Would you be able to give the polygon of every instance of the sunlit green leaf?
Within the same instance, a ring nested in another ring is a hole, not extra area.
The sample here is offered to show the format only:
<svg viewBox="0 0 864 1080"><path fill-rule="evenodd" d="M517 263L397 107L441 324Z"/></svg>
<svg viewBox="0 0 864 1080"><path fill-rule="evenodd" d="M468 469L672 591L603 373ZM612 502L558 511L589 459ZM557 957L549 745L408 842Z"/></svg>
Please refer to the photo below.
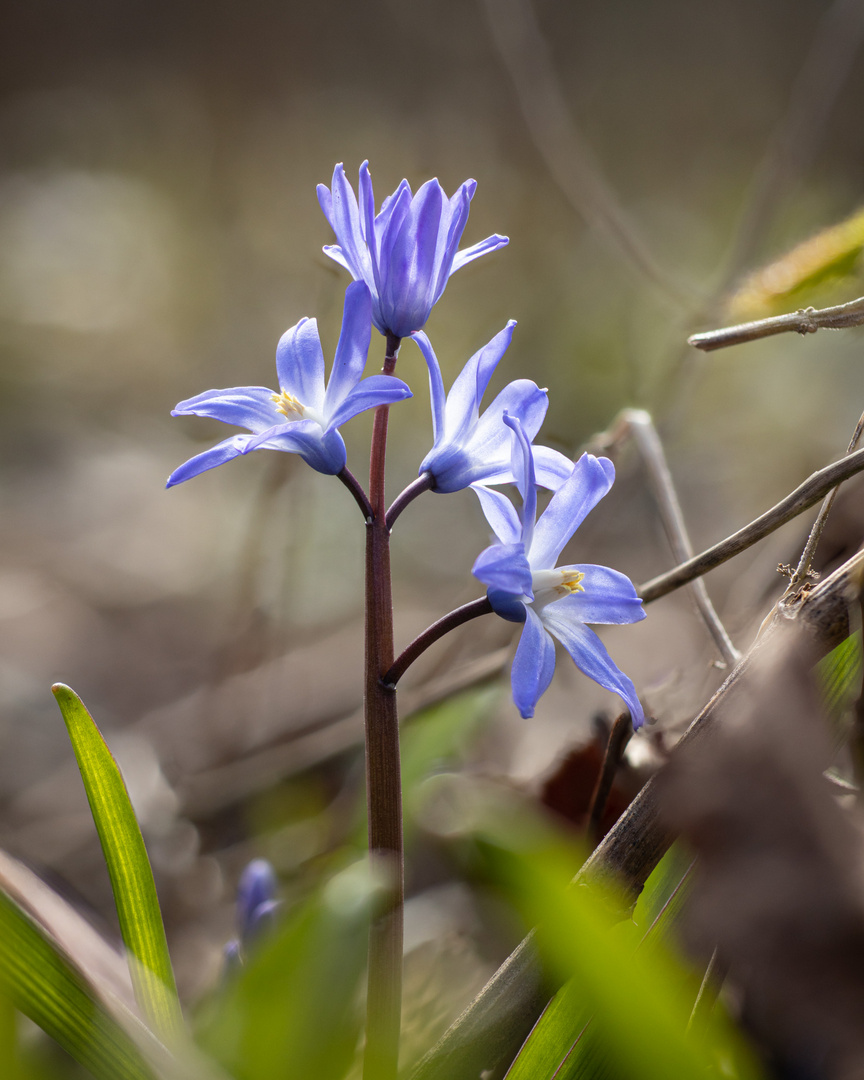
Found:
<svg viewBox="0 0 864 1080"><path fill-rule="evenodd" d="M69 687L57 683L53 689L69 733L107 865L124 943L130 955L130 968L137 999L144 1013L160 1033L170 1037L181 1029L182 1021L158 898L146 849L121 773L102 736L80 699Z"/></svg>
<svg viewBox="0 0 864 1080"><path fill-rule="evenodd" d="M0 992L101 1080L153 1080L162 1074L151 1068L126 1029L99 999L97 993L63 953L6 892L0 890ZM137 1023L129 1013L127 1019L130 1026ZM117 1002L114 1009L120 1013L123 1007ZM148 1037L142 1027L142 1038Z"/></svg>
<svg viewBox="0 0 864 1080"><path fill-rule="evenodd" d="M861 630L848 637L838 645L819 663L818 668L828 713L835 721L839 721L860 693L862 676L862 647Z"/></svg>
<svg viewBox="0 0 864 1080"><path fill-rule="evenodd" d="M529 920L537 924L538 943L546 961L561 978L574 980L591 1012L590 1052L601 1071L590 1075L613 1075L620 1080L683 1080L721 1076L730 1059L742 1062L734 1076L757 1076L755 1068L740 1050L730 1030L716 1023L700 1040L687 1036L687 1026L695 995L693 977L656 942L649 951L635 948L639 931L632 922L614 924L605 897L589 887L569 885L569 858L562 859L550 844L546 851L515 850L502 843L507 835L496 829L493 840L502 877ZM572 1076L589 1075L579 1069L579 1059L570 1062ZM581 1015L577 1013L573 1039L580 1033Z"/></svg>
<svg viewBox="0 0 864 1080"><path fill-rule="evenodd" d="M581 980L570 979L554 997L542 1014L507 1074L507 1080L567 1080L572 1077L592 1076L605 1059L602 1043L591 1028L592 1009ZM689 869L689 860L673 847L664 857L650 876L634 910L633 921L643 933L642 942L649 935L661 938L668 932L669 925L676 917L686 892L684 886Z"/></svg>

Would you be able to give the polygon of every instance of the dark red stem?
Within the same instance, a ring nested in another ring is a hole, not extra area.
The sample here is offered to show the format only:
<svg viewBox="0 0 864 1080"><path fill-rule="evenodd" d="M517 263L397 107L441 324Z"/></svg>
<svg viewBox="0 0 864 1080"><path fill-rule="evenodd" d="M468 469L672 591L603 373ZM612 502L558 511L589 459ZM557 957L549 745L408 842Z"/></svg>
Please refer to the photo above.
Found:
<svg viewBox="0 0 864 1080"><path fill-rule="evenodd" d="M338 475L338 477L350 492L364 516L364 519L368 522L373 515L370 502L365 492L360 484L348 469L345 466Z"/></svg>
<svg viewBox="0 0 864 1080"><path fill-rule="evenodd" d="M367 520L366 565L365 688L366 774L369 846L372 863L384 873L390 886L389 901L383 914L374 920L370 928L364 1079L369 1080L397 1080L401 1011L404 881L399 737L395 690L385 686L381 678L393 665L394 653L389 541L385 497L385 464L389 406L379 406L375 411L371 444L369 496L371 515ZM400 339L388 334L383 374L392 375L395 368Z"/></svg>
<svg viewBox="0 0 864 1080"><path fill-rule="evenodd" d="M488 599L484 597L455 609L432 624L408 645L383 677L385 688L395 689L396 685L409 666L433 644L445 635L459 626L477 617L492 613L493 609Z"/></svg>

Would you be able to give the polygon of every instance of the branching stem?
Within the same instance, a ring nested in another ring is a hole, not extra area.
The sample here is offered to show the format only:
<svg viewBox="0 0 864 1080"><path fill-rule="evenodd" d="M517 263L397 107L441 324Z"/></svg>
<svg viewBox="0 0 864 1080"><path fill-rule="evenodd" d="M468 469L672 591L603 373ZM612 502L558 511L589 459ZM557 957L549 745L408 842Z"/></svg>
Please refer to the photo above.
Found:
<svg viewBox="0 0 864 1080"><path fill-rule="evenodd" d="M424 473L404 489L392 504L386 515L386 521L388 529L392 530L394 523L406 507L416 498L424 492L431 489L434 479L431 473Z"/></svg>
<svg viewBox="0 0 864 1080"><path fill-rule="evenodd" d="M365 492L360 484L347 468L343 467L342 471L338 474L338 477L350 492L364 516L364 520L368 522L373 516L372 506Z"/></svg>
<svg viewBox="0 0 864 1080"><path fill-rule="evenodd" d="M433 644L446 634L472 619L493 612L492 606L487 598L483 597L455 609L432 624L408 645L383 677L382 681L387 689L394 690L399 680L414 661Z"/></svg>

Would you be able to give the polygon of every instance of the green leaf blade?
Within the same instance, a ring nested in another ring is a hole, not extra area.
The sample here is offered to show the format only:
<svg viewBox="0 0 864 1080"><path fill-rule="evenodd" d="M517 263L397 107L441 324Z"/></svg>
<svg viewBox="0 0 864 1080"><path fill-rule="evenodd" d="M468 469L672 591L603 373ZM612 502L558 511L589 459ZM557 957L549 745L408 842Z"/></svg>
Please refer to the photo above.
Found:
<svg viewBox="0 0 864 1080"><path fill-rule="evenodd" d="M182 1017L156 889L145 845L122 775L97 726L76 693L64 684L56 684L52 689L63 716L79 768L108 869L123 940L129 955L130 970L137 1000L144 1014L161 1035L169 1036L182 1028Z"/></svg>
<svg viewBox="0 0 864 1080"><path fill-rule="evenodd" d="M153 1080L158 1074L149 1067L130 1036L99 1002L69 961L5 891L0 890L0 990L19 1010L31 1019L100 1080Z"/></svg>

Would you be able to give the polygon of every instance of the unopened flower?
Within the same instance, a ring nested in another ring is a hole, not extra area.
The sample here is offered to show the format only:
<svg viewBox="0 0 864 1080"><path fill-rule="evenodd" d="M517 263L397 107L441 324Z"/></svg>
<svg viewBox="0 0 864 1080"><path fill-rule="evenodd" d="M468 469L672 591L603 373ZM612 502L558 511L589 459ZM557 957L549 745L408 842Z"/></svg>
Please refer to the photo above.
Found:
<svg viewBox="0 0 864 1080"><path fill-rule="evenodd" d="M257 858L248 863L244 869L238 882L236 906L237 938L232 939L224 946L223 953L226 975L234 975L243 965L249 950L276 927L284 903L277 898L278 882L271 864L265 859Z"/></svg>
<svg viewBox="0 0 864 1080"><path fill-rule="evenodd" d="M493 373L510 343L516 322L511 320L489 343L472 356L454 382L446 398L439 364L428 338L422 331L413 335L425 358L429 371L434 444L420 466L420 474L429 473L434 479L433 491L453 492L475 484L515 483L517 478L512 473L512 436L501 420L506 413L518 419L529 443L536 437L548 407L548 393L529 380L521 379L508 383L481 416L480 403ZM536 482L555 491L571 473L572 463L562 454L547 447L533 447Z"/></svg>
<svg viewBox="0 0 864 1080"><path fill-rule="evenodd" d="M304 318L283 335L277 347L276 358L279 392L262 387L240 387L208 391L178 404L171 415L194 415L208 417L247 429L248 434L236 434L192 458L173 472L166 485L170 487L239 456L261 448L297 453L316 470L328 474L338 474L346 465L346 448L337 428L358 414L384 404L389 405L413 396L405 383L391 376L377 375L362 379L371 336L371 297L364 283L352 283L346 292L342 328L329 381L325 383L324 358L315 319Z"/></svg>
<svg viewBox="0 0 864 1080"><path fill-rule="evenodd" d="M512 697L523 718L533 717L536 704L550 683L556 663L553 637L558 639L581 670L601 686L619 695L629 710L635 729L644 722L644 714L631 680L616 667L599 638L586 624L625 624L641 620L645 614L631 581L624 575L607 567L585 564L555 566L561 551L586 515L612 487L615 468L609 460L585 454L573 465L571 475L552 497L544 513L536 520L536 486L531 447L519 419L505 415L504 422L515 434L513 469L523 501L521 515L501 492L484 488L475 488L486 518L500 542L482 551L471 572L487 586L487 596L495 612L505 619L524 624L511 671Z"/></svg>
<svg viewBox="0 0 864 1080"><path fill-rule="evenodd" d="M456 252L467 221L476 182L468 179L449 200L436 178L427 182L413 195L406 179L383 203L377 217L368 162L364 162L359 171L359 203L340 163L335 167L330 190L324 184L318 186L319 203L337 238L338 244L324 247L324 252L350 272L354 279L367 283L373 298L372 319L379 332L402 338L423 327L445 288L450 275L469 262L508 243L508 238L496 234L462 251Z"/></svg>

